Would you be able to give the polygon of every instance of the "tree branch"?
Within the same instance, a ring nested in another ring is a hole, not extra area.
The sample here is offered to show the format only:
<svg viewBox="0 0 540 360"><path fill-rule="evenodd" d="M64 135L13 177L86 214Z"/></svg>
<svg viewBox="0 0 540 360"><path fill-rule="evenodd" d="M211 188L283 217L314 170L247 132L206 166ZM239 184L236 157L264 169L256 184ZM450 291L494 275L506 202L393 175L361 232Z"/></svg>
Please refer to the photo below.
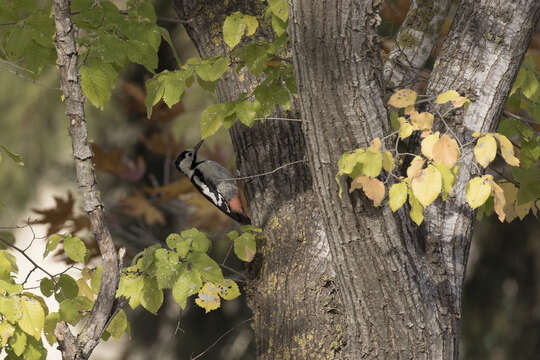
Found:
<svg viewBox="0 0 540 360"><path fill-rule="evenodd" d="M449 10L450 0L444 0L426 1L424 0L413 0L406 17L401 26L395 40L394 46L384 66L384 77L385 83L392 87L410 86L409 84L413 82L421 68L424 66L438 38L439 33Z"/></svg>
<svg viewBox="0 0 540 360"><path fill-rule="evenodd" d="M92 159L93 155L88 142L87 126L84 110L84 100L80 83L80 75L77 65L78 57L75 39L75 28L70 17L70 0L54 0L53 6L56 30L55 45L58 57L57 63L61 77L61 85L66 105L66 114L69 120L69 129L75 161L77 179L84 208L89 217L91 229L101 253L103 272L99 293L87 323L75 339L66 324L61 322L56 329L58 340L63 353L64 360L87 359L99 341L113 310L113 304L120 274L117 253L110 233L104 221L103 207L96 184L94 167Z"/></svg>

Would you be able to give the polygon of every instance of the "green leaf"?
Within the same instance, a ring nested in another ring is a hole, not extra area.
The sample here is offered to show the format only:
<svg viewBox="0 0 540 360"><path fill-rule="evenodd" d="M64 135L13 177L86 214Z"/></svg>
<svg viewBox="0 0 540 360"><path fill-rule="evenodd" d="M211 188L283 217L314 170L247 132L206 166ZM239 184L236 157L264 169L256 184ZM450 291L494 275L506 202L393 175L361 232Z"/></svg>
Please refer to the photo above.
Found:
<svg viewBox="0 0 540 360"><path fill-rule="evenodd" d="M182 309L185 309L187 300L188 297L192 295L197 293L202 286L201 278L199 273L194 271L189 271L185 270L179 277L175 283L172 289L172 294L176 302L180 305Z"/></svg>
<svg viewBox="0 0 540 360"><path fill-rule="evenodd" d="M53 281L51 279L47 278L43 278L40 282L40 289L43 295L47 297L50 297L54 292L55 285Z"/></svg>
<svg viewBox="0 0 540 360"><path fill-rule="evenodd" d="M152 47L151 43L131 39L127 41L127 55L130 61L139 64L143 65L148 71L153 72L157 68L158 64L158 59L156 49Z"/></svg>
<svg viewBox="0 0 540 360"><path fill-rule="evenodd" d="M45 314L41 304L39 301L31 297L23 296L20 300L19 304L21 311L22 315L20 319L18 320L18 324L23 331L39 340L44 326Z"/></svg>
<svg viewBox="0 0 540 360"><path fill-rule="evenodd" d="M272 107L276 105L281 105L284 110L288 110L291 104L290 95L287 89L281 86L280 82L272 82L268 84L264 82L254 90L255 98L260 101L261 105L265 107L268 106Z"/></svg>
<svg viewBox="0 0 540 360"><path fill-rule="evenodd" d="M197 252L193 252L188 255L188 260L191 264L194 270L196 270L200 273L203 280L212 282L219 283L223 281L223 275L221 270L218 264L205 253Z"/></svg>
<svg viewBox="0 0 540 360"><path fill-rule="evenodd" d="M44 330L45 337L49 345L53 346L57 341L56 337L54 332L57 324L60 320L60 316L58 312L52 312L47 315L45 319Z"/></svg>
<svg viewBox="0 0 540 360"><path fill-rule="evenodd" d="M96 295L98 294L100 286L102 273L102 268L101 266L97 266L93 271L92 276L90 280L90 285L93 293Z"/></svg>
<svg viewBox="0 0 540 360"><path fill-rule="evenodd" d="M0 149L2 149L16 164L20 166L24 166L24 164L22 156L13 152L6 147L2 145L0 145Z"/></svg>
<svg viewBox="0 0 540 360"><path fill-rule="evenodd" d="M80 73L81 71L81 85L84 94L94 106L102 110L111 97L111 89L114 88L116 78L118 74L111 64L102 63L102 64L90 66L81 66Z"/></svg>
<svg viewBox="0 0 540 360"><path fill-rule="evenodd" d="M158 249L155 253L156 279L158 283L158 288L161 289L167 288L171 288L181 272L183 268L183 264L179 262L178 254L172 251L169 251L165 249Z"/></svg>
<svg viewBox="0 0 540 360"><path fill-rule="evenodd" d="M236 12L226 18L223 27L223 34L225 43L232 49L240 42L244 34L249 36L254 34L258 26L258 20L253 16L245 15L240 12Z"/></svg>
<svg viewBox="0 0 540 360"><path fill-rule="evenodd" d="M22 286L19 284L15 284L12 278L10 278L6 280L0 278L0 293L3 292L7 292L8 295L13 295L22 292Z"/></svg>
<svg viewBox="0 0 540 360"><path fill-rule="evenodd" d="M0 321L0 348L4 347L7 343L10 338L14 335L15 331L15 327L7 322L8 321L2 320L4 321Z"/></svg>
<svg viewBox="0 0 540 360"><path fill-rule="evenodd" d="M442 197L443 201L447 199L448 195L452 194L452 190L456 180L456 175L445 165L441 163L435 162L433 165L438 169L442 177Z"/></svg>
<svg viewBox="0 0 540 360"><path fill-rule="evenodd" d="M280 36L286 33L287 29L288 22L282 20L278 17L274 15L272 17L271 24L272 22L272 27L277 36Z"/></svg>
<svg viewBox="0 0 540 360"><path fill-rule="evenodd" d="M287 0L268 0L269 7L272 13L284 22L288 20L288 5Z"/></svg>
<svg viewBox="0 0 540 360"><path fill-rule="evenodd" d="M183 95L185 87L185 74L181 71L177 71L170 73L162 79L164 89L163 98L164 101L167 105L170 108L179 102L182 95Z"/></svg>
<svg viewBox="0 0 540 360"><path fill-rule="evenodd" d="M144 286L144 277L132 273L122 274L117 292L116 297L120 297L122 296L129 299L129 304L132 309L135 309L141 302L142 293Z"/></svg>
<svg viewBox="0 0 540 360"><path fill-rule="evenodd" d="M252 127L254 123L261 106L260 102L257 100L252 101L248 100L239 102L240 103L236 104L235 109L236 115L241 122L248 127Z"/></svg>
<svg viewBox="0 0 540 360"><path fill-rule="evenodd" d="M150 119L152 114L152 107L158 103L164 95L165 89L162 85L158 77L156 76L146 81L145 85L146 87L146 97L145 101L147 112L147 118Z"/></svg>
<svg viewBox="0 0 540 360"><path fill-rule="evenodd" d="M11 347L16 356L21 356L26 348L27 344L27 338L26 334L18 329L17 329L14 334L9 340L8 342Z"/></svg>
<svg viewBox="0 0 540 360"><path fill-rule="evenodd" d="M182 232L181 235L183 238L191 240L191 245L193 250L201 252L207 252L211 244L210 240L207 237L205 233L201 232L194 228Z"/></svg>
<svg viewBox="0 0 540 360"><path fill-rule="evenodd" d="M178 65L181 66L182 62L179 57L176 50L176 47L173 42L168 30L162 27L158 27L159 30L162 38L167 42L172 51Z"/></svg>
<svg viewBox="0 0 540 360"><path fill-rule="evenodd" d="M246 232L234 239L234 252L239 259L246 262L251 262L256 254L256 243L254 235L250 233Z"/></svg>
<svg viewBox="0 0 540 360"><path fill-rule="evenodd" d="M540 168L532 167L528 169L519 168L511 168L511 171L514 177L520 184L518 192L517 200L518 204L523 204L540 198Z"/></svg>
<svg viewBox="0 0 540 360"><path fill-rule="evenodd" d="M57 285L57 291L58 291L55 295L56 301L62 301L65 299L75 298L78 294L79 289L77 284L75 280L70 276L66 274L61 274L58 280Z"/></svg>
<svg viewBox="0 0 540 360"><path fill-rule="evenodd" d="M80 308L79 303L74 299L66 299L60 303L59 310L59 314L60 320L65 321L73 325L77 324L80 321L81 317L79 312Z"/></svg>
<svg viewBox="0 0 540 360"><path fill-rule="evenodd" d="M540 156L540 137L535 137L537 138L532 138L528 140L522 139L521 143L520 158L520 163L523 168L529 168L535 165L538 160L539 160Z"/></svg>
<svg viewBox="0 0 540 360"><path fill-rule="evenodd" d="M217 285L218 289L218 293L223 299L228 300L232 300L239 296L240 296L240 291L238 285L231 279L225 279L222 283Z"/></svg>
<svg viewBox="0 0 540 360"><path fill-rule="evenodd" d="M12 323L16 323L20 319L22 315L19 305L20 298L16 296L10 296L6 297L4 296L0 296L0 314L8 321Z"/></svg>
<svg viewBox="0 0 540 360"><path fill-rule="evenodd" d="M147 310L156 315L163 302L163 291L159 289L157 280L154 278L150 278L144 277L144 283L143 292L141 300L141 305Z"/></svg>
<svg viewBox="0 0 540 360"><path fill-rule="evenodd" d="M184 239L178 234L172 233L167 237L166 242L169 248L173 249L177 249L176 250L180 257L185 258L187 255L191 247L191 243L192 239Z"/></svg>
<svg viewBox="0 0 540 360"><path fill-rule="evenodd" d="M532 71L527 71L527 75L525 80L521 87L522 94L527 98L533 100L533 98L536 93L539 89L540 85L537 78L535 73Z"/></svg>
<svg viewBox="0 0 540 360"><path fill-rule="evenodd" d="M203 112L201 116L200 124L201 130L201 134L202 140L216 133L218 129L222 126L224 119L224 113L226 112L227 108L226 104L222 103L220 104L212 105L206 108Z"/></svg>
<svg viewBox="0 0 540 360"><path fill-rule="evenodd" d="M41 339L37 340L33 338L29 338L28 343L24 352L23 357L26 360L45 360L47 355L47 351L43 345Z"/></svg>
<svg viewBox="0 0 540 360"><path fill-rule="evenodd" d="M11 273L18 273L18 268L16 262L16 258L12 255L6 250L0 250L0 276L5 276L9 277Z"/></svg>
<svg viewBox="0 0 540 360"><path fill-rule="evenodd" d="M203 81L210 82L218 81L229 67L230 61L229 57L217 57L215 58L205 59L204 61L194 67L197 74Z"/></svg>
<svg viewBox="0 0 540 360"><path fill-rule="evenodd" d="M43 257L44 258L50 253L56 249L59 243L64 237L61 235L57 234L53 234L48 238L45 251Z"/></svg>
<svg viewBox="0 0 540 360"><path fill-rule="evenodd" d="M240 62L245 64L248 68L251 73L256 76L260 76L268 66L268 61L271 55L268 53L269 45L261 45L253 43L246 44L248 45L237 48L232 52L232 56L239 58Z"/></svg>
<svg viewBox="0 0 540 360"><path fill-rule="evenodd" d="M73 237L69 236L64 239L64 249L67 256L72 260L76 262L84 263L88 260L89 252L84 243L81 239L77 237Z"/></svg>
<svg viewBox="0 0 540 360"><path fill-rule="evenodd" d="M392 211L394 212L401 208L407 199L407 183L403 182L392 185L389 191L389 205Z"/></svg>
<svg viewBox="0 0 540 360"><path fill-rule="evenodd" d="M129 328L127 317L124 311L121 308L111 321L106 331L112 335L115 340L118 340L124 332L126 332Z"/></svg>

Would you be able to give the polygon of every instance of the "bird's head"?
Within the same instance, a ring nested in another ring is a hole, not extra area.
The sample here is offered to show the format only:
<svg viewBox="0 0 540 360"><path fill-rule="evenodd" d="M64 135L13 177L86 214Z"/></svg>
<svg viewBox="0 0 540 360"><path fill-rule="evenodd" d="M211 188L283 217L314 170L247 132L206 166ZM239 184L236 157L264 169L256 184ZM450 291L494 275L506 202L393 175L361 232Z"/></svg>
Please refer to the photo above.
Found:
<svg viewBox="0 0 540 360"><path fill-rule="evenodd" d="M175 167L189 177L193 174L194 169L197 163L196 161L197 157L197 153L202 144L204 140L201 140L193 149L189 149L182 152L178 155L175 161Z"/></svg>

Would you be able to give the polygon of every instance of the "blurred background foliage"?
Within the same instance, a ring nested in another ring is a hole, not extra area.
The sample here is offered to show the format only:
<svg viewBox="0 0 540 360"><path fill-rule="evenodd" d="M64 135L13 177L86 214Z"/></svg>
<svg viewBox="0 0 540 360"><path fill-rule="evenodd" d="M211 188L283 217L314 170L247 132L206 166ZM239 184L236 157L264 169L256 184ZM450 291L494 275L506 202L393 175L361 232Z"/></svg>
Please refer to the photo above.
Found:
<svg viewBox="0 0 540 360"><path fill-rule="evenodd" d="M146 119L144 104L144 81L151 75L141 66L132 65L118 82L111 102L101 112L88 104L86 108L100 187L107 211L107 218L117 245L126 247L130 256L143 248L163 241L167 234L194 227L211 234L214 240L212 256L224 266L224 272L242 284L244 270L234 256L229 257L230 243L223 236L234 224L205 200L179 175L171 164L178 152L195 144L200 137L198 122L202 109L216 101L215 95L195 86L186 91L181 103L171 109L157 103L152 119ZM69 134L55 68L49 68L39 80L32 82L2 68L0 63L0 107L3 111L0 132L0 144L23 156L25 165L21 167L4 158L0 167L0 226L13 226L30 217L37 223L47 224L50 233L62 230L80 234L92 248L77 197ZM500 224L493 216L479 223L474 234L463 300L462 359L537 359L540 349L540 222L530 214L522 221ZM131 312L133 341L120 343L114 355L94 355L95 359L189 359L206 350L203 359L254 359L254 347L249 326L244 323L251 316L244 299L227 302L218 310L205 315L202 309L190 305L184 312L170 300L157 317L143 311ZM169 29L182 62L197 55L196 49L179 23L169 0L154 1L160 25ZM391 40L410 5L408 0L387 0L383 6L381 33L385 50L391 49ZM203 157L218 161L234 169L234 156L228 134L222 130L206 142L201 153ZM161 44L159 70L174 69L175 60L167 44ZM540 71L540 33L536 32L528 53ZM43 209L36 200L44 195L56 198L56 207ZM214 347L207 348L230 329ZM442 32L449 31L450 18Z"/></svg>

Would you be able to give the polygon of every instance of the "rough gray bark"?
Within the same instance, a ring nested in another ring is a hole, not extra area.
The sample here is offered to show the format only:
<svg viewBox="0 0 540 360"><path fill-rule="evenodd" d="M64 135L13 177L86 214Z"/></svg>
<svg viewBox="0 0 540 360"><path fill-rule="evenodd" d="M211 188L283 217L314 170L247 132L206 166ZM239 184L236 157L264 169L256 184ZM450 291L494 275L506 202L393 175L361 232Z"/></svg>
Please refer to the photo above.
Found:
<svg viewBox="0 0 540 360"><path fill-rule="evenodd" d="M311 189L311 176L306 164L297 164L283 169L271 175L247 180L245 186L249 214L254 224L263 228L264 239L259 243L261 255L247 288L248 301L253 312L258 359L292 359L305 358L318 359L339 358L345 344L344 337L345 326L342 308L334 281L335 275L327 244L316 193ZM303 159L306 151L304 137L299 123L267 120L250 129L240 124L234 126L230 132L237 157L237 162L240 176L254 175L272 170L284 164ZM228 53L228 49L222 40L221 27L226 16L238 11L254 15L262 20L265 4L253 1L214 1L176 0L175 4L180 18L188 19L186 28L202 56L214 56ZM235 100L242 92L247 92L257 84L256 80L246 72L239 73L228 71L218 86L219 101ZM258 31L257 36L267 40L271 38L271 29L263 28ZM299 118L296 107L281 116Z"/></svg>
<svg viewBox="0 0 540 360"><path fill-rule="evenodd" d="M394 42L394 46L389 55L388 59L384 65L384 79L387 86L392 87L411 87L428 59L434 46L438 40L441 29L448 14L450 4L450 0L414 0L411 4L406 17L402 24Z"/></svg>
<svg viewBox="0 0 540 360"><path fill-rule="evenodd" d="M92 153L88 141L87 127L84 110L84 100L80 83L80 75L77 66L78 56L74 33L75 29L70 17L70 0L55 0L53 4L55 24L56 28L55 42L58 58L57 63L61 77L61 84L66 106L66 112L69 122L69 130L72 140L73 154L75 161L77 181L80 191L83 207L89 216L91 230L101 252L103 273L99 293L86 324L76 338L72 335L66 323L60 322L55 331L64 360L77 360L87 359L93 350L99 343L103 332L113 312L113 306L120 273L117 253L110 233L104 221L103 207L96 184Z"/></svg>
<svg viewBox="0 0 540 360"><path fill-rule="evenodd" d="M291 0L290 25L295 67L314 190L318 195L329 245L347 318L347 356L354 359L371 358L457 359L461 288L471 237L473 214L464 203L464 186L470 177L471 154L464 154L462 170L455 191L456 197L444 204L439 201L426 210L426 222L418 231L404 210L395 215L387 208L376 209L362 196L356 193L346 194L340 200L336 183L337 161L343 152L366 145L370 139L388 133L388 122L383 100L381 63L375 33L379 1L331 1ZM494 129L524 53L540 8L540 2L533 0L514 2L491 0L465 1L459 7L454 24L446 41L428 87L428 93L438 93L448 89L456 89L474 95L473 102L466 113L456 113L452 125L463 128L460 134L468 136L474 131Z"/></svg>

